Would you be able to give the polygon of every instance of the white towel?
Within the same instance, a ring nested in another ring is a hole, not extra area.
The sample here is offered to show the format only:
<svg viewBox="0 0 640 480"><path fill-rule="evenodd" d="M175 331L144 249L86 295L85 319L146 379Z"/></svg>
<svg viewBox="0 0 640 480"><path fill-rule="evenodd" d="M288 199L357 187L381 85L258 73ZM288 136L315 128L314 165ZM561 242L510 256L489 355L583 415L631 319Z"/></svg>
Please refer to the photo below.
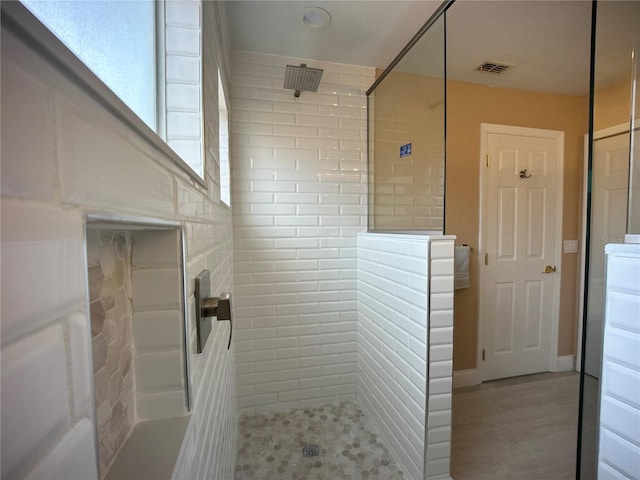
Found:
<svg viewBox="0 0 640 480"><path fill-rule="evenodd" d="M454 254L454 287L456 290L470 287L469 262L470 252L470 247L465 245L460 246L456 246Z"/></svg>

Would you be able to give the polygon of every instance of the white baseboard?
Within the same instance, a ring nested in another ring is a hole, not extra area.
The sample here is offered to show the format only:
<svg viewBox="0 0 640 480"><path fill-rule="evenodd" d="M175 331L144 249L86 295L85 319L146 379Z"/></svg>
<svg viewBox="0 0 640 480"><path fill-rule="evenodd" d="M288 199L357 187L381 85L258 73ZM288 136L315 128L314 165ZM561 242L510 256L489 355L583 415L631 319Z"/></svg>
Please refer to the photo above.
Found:
<svg viewBox="0 0 640 480"><path fill-rule="evenodd" d="M556 362L556 367L555 371L558 372L575 371L575 355L566 355L564 356L558 356Z"/></svg>
<svg viewBox="0 0 640 480"><path fill-rule="evenodd" d="M461 370L453 372L453 389L464 387L472 386L480 384L478 373L477 369L471 369L467 370Z"/></svg>

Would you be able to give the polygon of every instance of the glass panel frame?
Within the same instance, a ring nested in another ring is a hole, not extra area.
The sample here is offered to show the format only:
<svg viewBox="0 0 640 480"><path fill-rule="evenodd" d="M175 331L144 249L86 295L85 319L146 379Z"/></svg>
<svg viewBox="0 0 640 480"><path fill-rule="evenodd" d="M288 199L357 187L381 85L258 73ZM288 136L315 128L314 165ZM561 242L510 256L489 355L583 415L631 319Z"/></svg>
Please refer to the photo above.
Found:
<svg viewBox="0 0 640 480"><path fill-rule="evenodd" d="M628 242L629 233L640 233L640 226L632 220L637 219L639 210L637 191L640 187L637 176L639 158L637 153L638 133L635 123L638 117L637 90L638 64L634 63L640 34L640 4L632 2L594 2L592 25L591 103L590 107L589 152L587 171L584 284L581 349L581 383L576 477L585 480L596 479L598 474L600 380L602 372L602 349L604 328L605 262L605 244Z"/></svg>
<svg viewBox="0 0 640 480"><path fill-rule="evenodd" d="M633 236L636 242L640 242L640 27L635 33L634 43L632 50L633 65L632 66L633 72L630 109L631 122L630 123L630 150L628 200L627 235L627 239L629 242ZM635 16L636 25L640 24L640 7Z"/></svg>

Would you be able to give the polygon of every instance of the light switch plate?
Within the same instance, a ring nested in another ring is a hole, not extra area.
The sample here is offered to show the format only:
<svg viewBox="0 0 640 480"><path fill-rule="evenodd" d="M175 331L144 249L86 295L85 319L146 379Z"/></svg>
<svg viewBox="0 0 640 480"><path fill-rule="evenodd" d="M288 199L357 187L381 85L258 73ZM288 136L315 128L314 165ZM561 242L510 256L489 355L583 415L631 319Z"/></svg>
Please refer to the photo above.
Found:
<svg viewBox="0 0 640 480"><path fill-rule="evenodd" d="M564 240L563 245L563 252L566 253L577 253L578 251L578 240Z"/></svg>

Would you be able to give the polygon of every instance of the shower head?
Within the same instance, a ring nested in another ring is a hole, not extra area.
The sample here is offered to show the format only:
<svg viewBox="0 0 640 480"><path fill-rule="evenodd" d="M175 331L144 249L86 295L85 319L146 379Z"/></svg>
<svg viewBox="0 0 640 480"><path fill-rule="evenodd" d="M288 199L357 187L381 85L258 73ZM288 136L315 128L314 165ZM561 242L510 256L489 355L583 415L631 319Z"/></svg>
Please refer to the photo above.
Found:
<svg viewBox="0 0 640 480"><path fill-rule="evenodd" d="M305 63L299 66L286 65L284 84L284 89L291 89L295 90L294 96L299 97L301 91L317 92L321 78L323 73L323 69L313 68L307 67Z"/></svg>

